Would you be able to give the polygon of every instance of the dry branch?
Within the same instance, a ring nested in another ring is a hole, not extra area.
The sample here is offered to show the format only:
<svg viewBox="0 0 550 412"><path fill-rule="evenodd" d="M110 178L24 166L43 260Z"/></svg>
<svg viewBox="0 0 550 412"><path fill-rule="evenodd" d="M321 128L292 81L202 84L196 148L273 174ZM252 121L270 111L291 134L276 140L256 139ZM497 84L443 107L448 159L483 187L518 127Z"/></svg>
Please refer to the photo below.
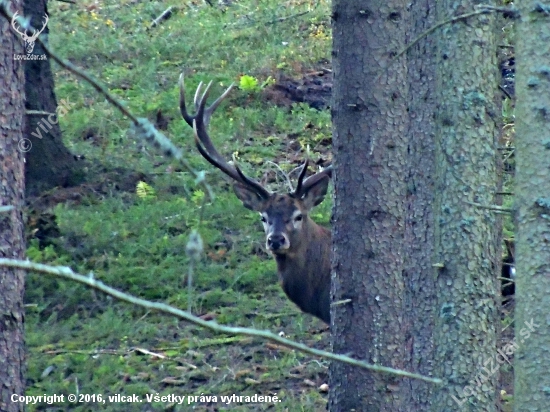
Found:
<svg viewBox="0 0 550 412"><path fill-rule="evenodd" d="M0 258L0 267L9 267L27 270L71 280L91 287L115 298L132 304L174 316L199 326L221 333L225 333L233 335L240 335L261 338L298 351L323 358L345 363L376 372L380 372L408 378L417 379L436 384L442 384L442 379L432 378L402 370L372 364L352 358L348 356L311 348L306 345L283 338L269 331L240 327L232 327L218 324L212 321L206 321L189 313L162 303L152 302L130 295L110 287L95 279L93 275L84 276L74 273L71 268L60 266L56 267L27 261Z"/></svg>

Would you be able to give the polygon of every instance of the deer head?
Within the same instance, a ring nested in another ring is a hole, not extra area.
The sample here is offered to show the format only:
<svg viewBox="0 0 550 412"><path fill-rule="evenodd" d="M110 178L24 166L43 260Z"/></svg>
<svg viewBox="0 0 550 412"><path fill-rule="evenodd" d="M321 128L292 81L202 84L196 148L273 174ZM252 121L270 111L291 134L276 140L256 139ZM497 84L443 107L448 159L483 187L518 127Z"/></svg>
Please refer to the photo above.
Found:
<svg viewBox="0 0 550 412"><path fill-rule="evenodd" d="M232 179L234 192L246 208L259 213L266 235L266 248L274 255L277 262L279 275L285 292L303 311L313 314L328 323L330 322L329 308L330 288L330 231L317 225L309 216L309 210L322 202L326 194L332 171L330 166L306 179L308 160L304 162L295 189L289 193L283 194L272 193L256 181L245 175L239 167L226 161L215 148L208 134L207 129L212 114L229 93L233 86L228 87L224 93L207 108L206 103L212 82L208 84L201 96L202 82L198 86L194 97L195 115L189 114L186 108L184 78L180 75L180 109L183 119L193 128L197 149L206 160Z"/></svg>
<svg viewBox="0 0 550 412"><path fill-rule="evenodd" d="M209 107L205 108L211 84L209 84L199 99L202 83L198 87L195 94L194 102L196 113L193 117L186 111L184 79L180 76L180 110L185 121L194 128L196 145L199 151L206 160L234 180L234 192L246 208L260 213L262 222L266 233L266 249L275 254L282 254L297 251L306 240L302 235L304 223L308 217L308 212L315 206L322 202L326 194L332 171L331 166L304 180L307 171L308 159L304 162L295 190L285 195L274 194L265 189L261 184L245 175L238 166L234 166L225 161L215 148L207 132L207 127L213 113L234 86L232 85Z"/></svg>

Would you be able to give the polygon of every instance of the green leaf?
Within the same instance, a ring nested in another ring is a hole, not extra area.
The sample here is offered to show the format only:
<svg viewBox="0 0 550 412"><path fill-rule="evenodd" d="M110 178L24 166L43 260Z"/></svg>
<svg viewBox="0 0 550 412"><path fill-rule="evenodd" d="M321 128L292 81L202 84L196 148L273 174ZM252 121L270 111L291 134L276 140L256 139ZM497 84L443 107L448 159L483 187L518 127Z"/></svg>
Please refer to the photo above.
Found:
<svg viewBox="0 0 550 412"><path fill-rule="evenodd" d="M251 76L247 75L243 75L242 77L241 75L239 86L242 90L247 91L254 91L258 89L258 80L255 78Z"/></svg>

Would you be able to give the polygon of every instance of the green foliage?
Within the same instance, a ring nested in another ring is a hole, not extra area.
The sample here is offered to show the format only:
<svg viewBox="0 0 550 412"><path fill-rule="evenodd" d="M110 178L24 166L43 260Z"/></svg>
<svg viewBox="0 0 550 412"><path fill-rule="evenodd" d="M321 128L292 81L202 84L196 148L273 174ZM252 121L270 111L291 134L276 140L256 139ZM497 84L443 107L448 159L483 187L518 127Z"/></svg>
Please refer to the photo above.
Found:
<svg viewBox="0 0 550 412"><path fill-rule="evenodd" d="M184 71L189 102L199 82L214 79L211 97L239 78L239 86L218 109L209 126L213 141L226 156L236 153L243 171L258 178L266 171L266 160L272 160L287 172L297 167L291 142L294 138L304 150L309 144L313 160L323 155L325 141L330 137L330 114L299 104L290 109L266 103L261 92L272 83L279 69L296 78L330 57L329 1L294 0L287 2L242 0L224 9L193 2L180 6L171 18L148 30L151 21L173 4L168 2L106 1L86 9L59 2L51 2L50 41L52 48L103 82L134 114L152 119L160 113L169 121L165 134L184 150L186 158L196 170L204 169L217 198L212 203L187 173L181 171L153 149L129 137L128 122L90 86L54 65L57 97L74 105L60 120L67 146L75 153L84 154L103 189L81 197L78 204L60 204L54 209L62 236L55 245L42 248L32 239L27 254L33 261L69 266L81 273L93 272L100 281L137 296L186 308L188 259L185 250L191 232L197 229L204 243L204 254L193 273L193 312L229 324L283 330L286 335L317 347L328 347L327 335L311 334L321 323L299 312L279 288L274 261L262 251L263 235L257 215L243 208L223 179L197 152L190 129L179 116L177 78ZM326 365L294 352L268 347L262 342L222 336L111 299L79 285L31 273L27 278L28 395L81 393L124 394L225 394L277 393L282 401L273 410L323 410L326 401L316 388L302 383L307 379L319 385L326 382ZM315 219L326 225L330 220L330 201L326 201L312 212ZM118 186L135 171L147 177L134 180L124 190ZM70 404L70 411L88 411L94 404ZM106 403L101 410L120 411L120 404ZM166 410L171 404L152 404L148 410ZM143 405L126 404L124 410L143 410ZM279 19L305 11L309 13L280 22ZM29 405L29 411L42 410L44 405ZM251 410L241 405L231 410Z"/></svg>
<svg viewBox="0 0 550 412"><path fill-rule="evenodd" d="M151 186L144 182L140 181L137 185L136 190L136 195L140 198L146 200L156 199L156 194L154 190Z"/></svg>
<svg viewBox="0 0 550 412"><path fill-rule="evenodd" d="M247 75L243 75L240 79L239 84L239 88L244 91L249 92L258 92L270 85L275 83L275 79L273 79L270 75L261 85L255 77Z"/></svg>
<svg viewBox="0 0 550 412"><path fill-rule="evenodd" d="M243 75L240 80L239 85L240 88L245 91L255 91L259 90L258 80L255 78L251 76L247 75Z"/></svg>
<svg viewBox="0 0 550 412"><path fill-rule="evenodd" d="M197 206L201 204L203 201L205 197L205 193L202 190L198 189L194 191L191 198L192 202Z"/></svg>

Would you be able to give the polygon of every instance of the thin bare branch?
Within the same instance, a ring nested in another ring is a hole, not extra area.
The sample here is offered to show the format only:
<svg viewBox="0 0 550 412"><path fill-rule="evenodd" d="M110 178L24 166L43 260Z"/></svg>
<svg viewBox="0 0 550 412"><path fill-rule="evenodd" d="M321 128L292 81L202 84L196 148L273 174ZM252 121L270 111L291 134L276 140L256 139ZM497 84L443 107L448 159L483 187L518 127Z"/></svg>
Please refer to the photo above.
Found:
<svg viewBox="0 0 550 412"><path fill-rule="evenodd" d="M308 10L305 11L293 14L288 16L277 18L275 19L264 23L266 26L269 25L278 23L295 18L300 17L311 12Z"/></svg>
<svg viewBox="0 0 550 412"><path fill-rule="evenodd" d="M464 203L478 207L478 208L490 210L502 213L513 213L512 209L502 207L498 205L485 205L473 202L466 202Z"/></svg>
<svg viewBox="0 0 550 412"><path fill-rule="evenodd" d="M292 192L294 189L292 183L288 174L284 171L282 169L277 163L268 160L266 163L273 165L285 179L288 189L289 192Z"/></svg>
<svg viewBox="0 0 550 412"><path fill-rule="evenodd" d="M165 304L147 301L114 289L95 279L93 275L84 276L74 273L71 268L60 266L56 267L27 261L0 258L0 267L8 267L27 270L71 280L91 287L115 298L136 305L180 318L194 324L220 333L225 333L233 335L242 335L261 338L304 353L352 365L376 372L386 373L409 378L417 379L436 384L443 384L442 379L432 378L397 369L371 364L343 355L312 348L306 345L283 338L269 331L240 327L232 327L218 324L212 321L206 321L189 313Z"/></svg>
<svg viewBox="0 0 550 412"><path fill-rule="evenodd" d="M156 18L152 21L151 25L146 29L149 30L157 26L162 22L169 19L172 15L175 9L174 6L170 6L165 10Z"/></svg>
<svg viewBox="0 0 550 412"><path fill-rule="evenodd" d="M14 206L10 205L3 205L5 206L0 206L0 213L6 213L12 211L14 208Z"/></svg>
<svg viewBox="0 0 550 412"><path fill-rule="evenodd" d="M374 82L378 82L387 69L392 65L403 55L421 40L441 27L458 21L465 20L478 15L487 14L493 12L499 12L512 17L517 17L518 15L517 9L514 8L496 7L489 5L481 4L476 7L479 9L472 12L459 15L440 22L431 27L422 33L417 37L403 49L397 53L394 57L391 58L387 65L377 77Z"/></svg>

